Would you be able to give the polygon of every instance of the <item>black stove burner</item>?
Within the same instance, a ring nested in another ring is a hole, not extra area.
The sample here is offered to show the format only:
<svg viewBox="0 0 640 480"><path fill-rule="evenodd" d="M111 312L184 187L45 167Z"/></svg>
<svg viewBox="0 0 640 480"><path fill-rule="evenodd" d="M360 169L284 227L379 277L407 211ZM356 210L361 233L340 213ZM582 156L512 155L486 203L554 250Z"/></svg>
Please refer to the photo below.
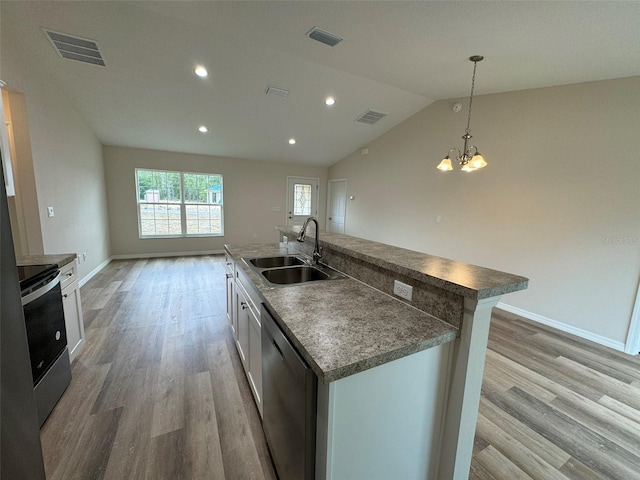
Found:
<svg viewBox="0 0 640 480"><path fill-rule="evenodd" d="M57 272L58 268L55 264L46 264L42 265L37 265L17 266L21 292L23 292L23 296L34 285L38 283L45 278Z"/></svg>

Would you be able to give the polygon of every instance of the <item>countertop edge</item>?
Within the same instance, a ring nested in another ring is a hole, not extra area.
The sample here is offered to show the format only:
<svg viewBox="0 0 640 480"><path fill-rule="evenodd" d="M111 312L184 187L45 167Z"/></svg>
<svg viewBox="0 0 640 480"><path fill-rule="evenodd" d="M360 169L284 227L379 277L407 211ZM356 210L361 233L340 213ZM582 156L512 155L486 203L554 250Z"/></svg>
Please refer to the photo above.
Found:
<svg viewBox="0 0 640 480"><path fill-rule="evenodd" d="M319 244L323 246L352 257L415 279L465 297L478 300L520 291L528 288L529 278L489 268L423 253L374 241L331 232L321 231ZM426 261L434 260L467 267L478 272L505 278L505 281L495 281L493 285L483 288L474 288L461 283L418 270L410 266L398 263L366 253L361 252L349 247L324 238L322 234L331 237L341 237L346 241L350 239L373 246L383 247L396 253L422 257ZM276 226L276 230L285 233L297 234L296 226ZM307 238L315 238L315 231L311 230L308 234Z"/></svg>
<svg viewBox="0 0 640 480"><path fill-rule="evenodd" d="M457 335L457 330L443 334L441 334L428 340L394 350L363 360L325 372L322 378L318 377L323 383L328 383L360 373L370 369L402 358L410 355L454 341Z"/></svg>
<svg viewBox="0 0 640 480"><path fill-rule="evenodd" d="M16 256L16 262L18 266L38 265L47 264L55 264L59 269L72 262L77 258L77 254L73 253L65 253L61 254L50 254L36 255Z"/></svg>

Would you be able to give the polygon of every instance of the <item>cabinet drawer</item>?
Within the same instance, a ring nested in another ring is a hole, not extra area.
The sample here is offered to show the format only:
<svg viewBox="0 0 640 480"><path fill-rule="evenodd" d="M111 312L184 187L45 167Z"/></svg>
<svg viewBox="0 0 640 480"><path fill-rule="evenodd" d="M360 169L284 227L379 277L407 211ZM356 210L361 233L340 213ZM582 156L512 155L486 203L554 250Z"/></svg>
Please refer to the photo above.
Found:
<svg viewBox="0 0 640 480"><path fill-rule="evenodd" d="M242 270L240 267L236 271L236 287L238 290L242 290L255 317L260 318L260 308L261 300L259 294L255 290L251 281Z"/></svg>
<svg viewBox="0 0 640 480"><path fill-rule="evenodd" d="M230 254L225 254L225 260L226 272L232 276L233 278L234 274L234 265L235 263L229 255Z"/></svg>
<svg viewBox="0 0 640 480"><path fill-rule="evenodd" d="M65 290L63 289L78 279L76 264L76 260L60 268L61 278L61 289Z"/></svg>

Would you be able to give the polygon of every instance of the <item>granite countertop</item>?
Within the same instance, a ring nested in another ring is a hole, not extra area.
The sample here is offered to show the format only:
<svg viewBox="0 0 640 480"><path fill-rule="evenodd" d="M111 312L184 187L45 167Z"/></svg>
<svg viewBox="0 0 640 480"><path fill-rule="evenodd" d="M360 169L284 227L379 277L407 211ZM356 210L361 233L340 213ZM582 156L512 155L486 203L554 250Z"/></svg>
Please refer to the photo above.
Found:
<svg viewBox="0 0 640 480"><path fill-rule="evenodd" d="M241 268L248 276L286 334L322 382L328 383L419 351L454 340L458 332L456 328L436 318L350 277L344 279L276 288L268 286L241 258L283 255L299 253L294 247L277 244L257 245L225 246L225 250L236 260L236 268Z"/></svg>
<svg viewBox="0 0 640 480"><path fill-rule="evenodd" d="M435 286L465 297L479 300L527 289L529 279L521 276L449 259L346 235L321 230L319 243L334 250L398 273ZM299 227L281 226L276 228L281 231L297 234ZM315 232L311 229L307 238L315 237Z"/></svg>
<svg viewBox="0 0 640 480"><path fill-rule="evenodd" d="M77 256L75 253L68 253L64 254L51 254L39 255L17 256L17 265L20 266L34 265L53 264L57 265L60 268L74 261Z"/></svg>

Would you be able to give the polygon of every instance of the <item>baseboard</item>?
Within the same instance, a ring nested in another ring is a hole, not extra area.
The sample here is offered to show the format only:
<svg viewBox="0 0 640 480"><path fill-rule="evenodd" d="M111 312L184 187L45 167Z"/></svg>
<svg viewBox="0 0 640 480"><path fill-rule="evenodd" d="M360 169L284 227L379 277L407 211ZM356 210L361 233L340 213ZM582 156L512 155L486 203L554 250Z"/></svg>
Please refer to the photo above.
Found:
<svg viewBox="0 0 640 480"><path fill-rule="evenodd" d="M192 256L210 255L225 254L224 250L213 250L209 251L200 251L178 252L154 253L114 255L110 259L117 260L141 259L148 258L162 258L169 257Z"/></svg>
<svg viewBox="0 0 640 480"><path fill-rule="evenodd" d="M112 258L111 257L106 260L100 264L79 281L79 287L82 287L111 262Z"/></svg>
<svg viewBox="0 0 640 480"><path fill-rule="evenodd" d="M572 326L566 324L523 309L506 304L499 301L496 307L505 311L548 326L593 342L619 351L624 352L626 345L622 342L614 341L606 337Z"/></svg>

